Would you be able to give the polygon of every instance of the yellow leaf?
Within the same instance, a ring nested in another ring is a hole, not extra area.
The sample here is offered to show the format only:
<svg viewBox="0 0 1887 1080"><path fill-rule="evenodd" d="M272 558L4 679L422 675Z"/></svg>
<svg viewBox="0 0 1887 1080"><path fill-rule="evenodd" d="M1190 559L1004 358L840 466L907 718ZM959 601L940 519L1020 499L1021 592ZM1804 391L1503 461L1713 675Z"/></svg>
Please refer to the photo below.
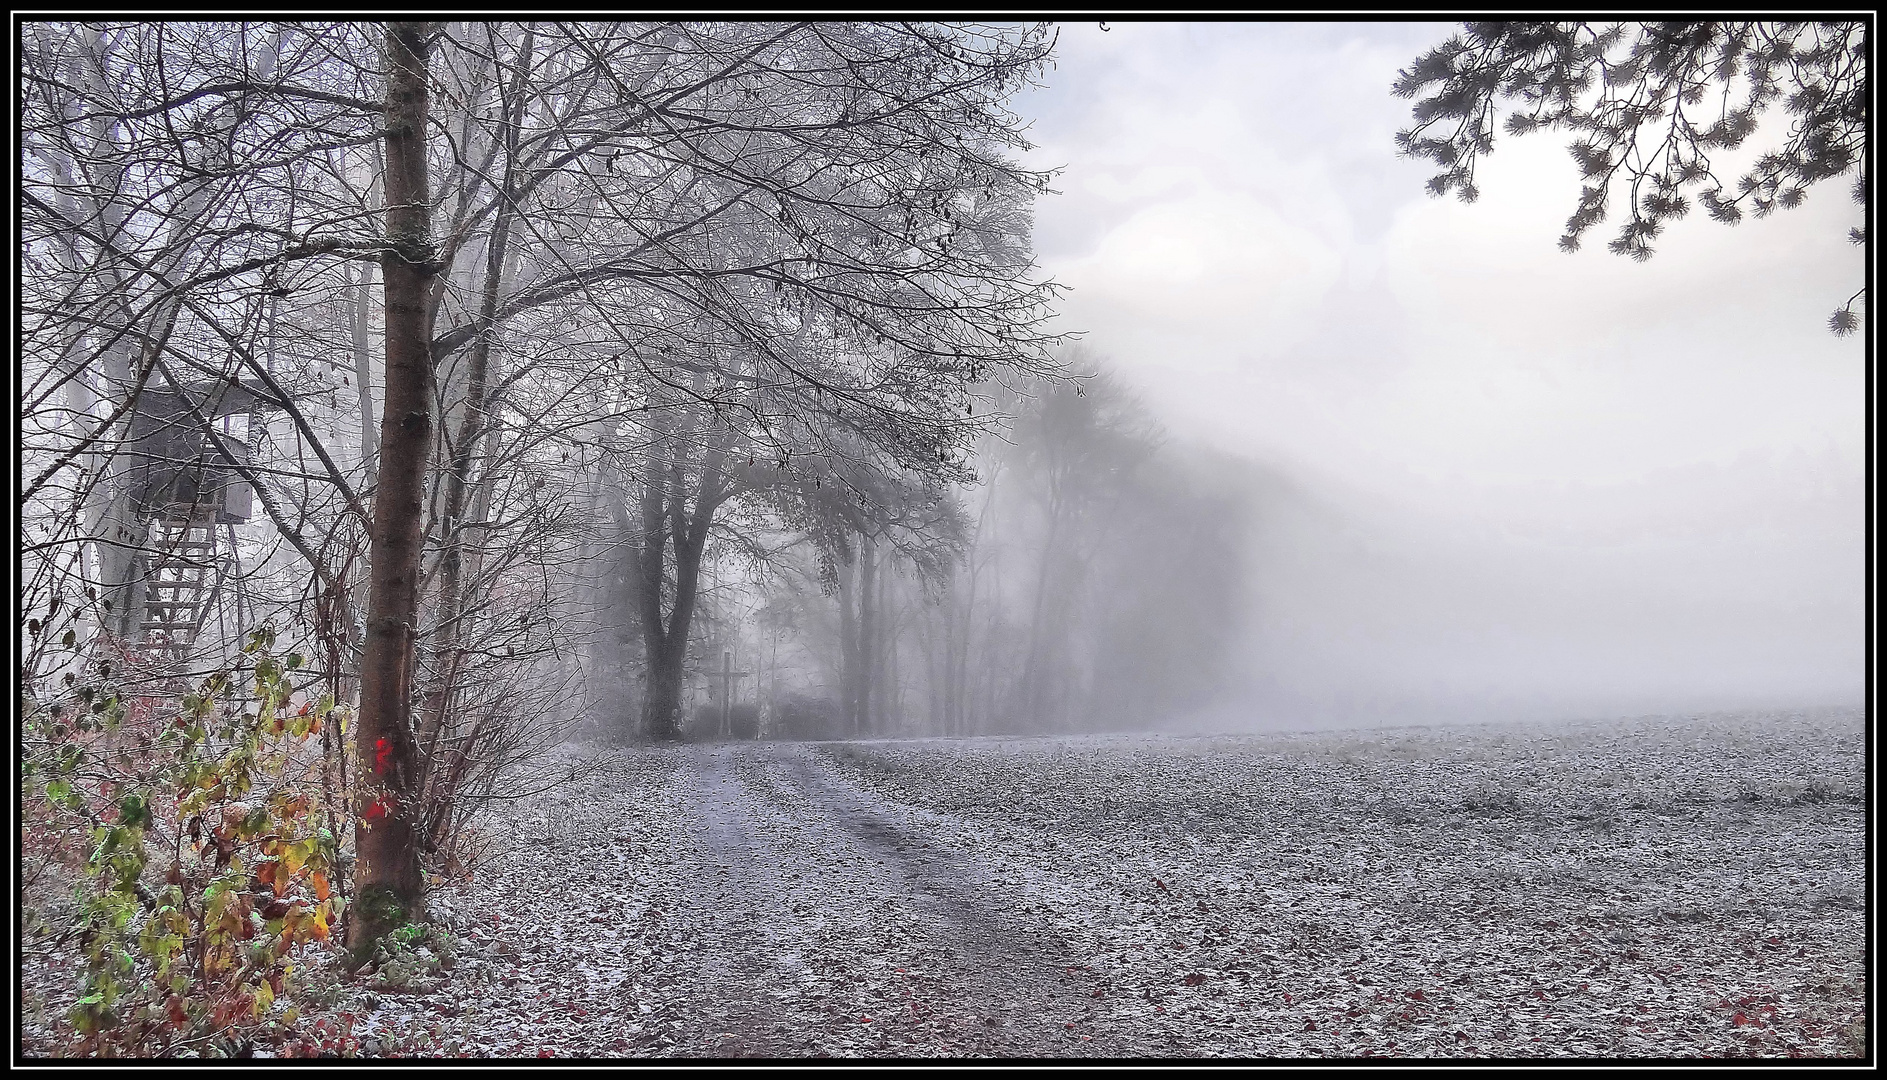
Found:
<svg viewBox="0 0 1887 1080"><path fill-rule="evenodd" d="M299 873L314 849L314 844L312 840L304 840L286 846L283 853L288 869L291 874Z"/></svg>

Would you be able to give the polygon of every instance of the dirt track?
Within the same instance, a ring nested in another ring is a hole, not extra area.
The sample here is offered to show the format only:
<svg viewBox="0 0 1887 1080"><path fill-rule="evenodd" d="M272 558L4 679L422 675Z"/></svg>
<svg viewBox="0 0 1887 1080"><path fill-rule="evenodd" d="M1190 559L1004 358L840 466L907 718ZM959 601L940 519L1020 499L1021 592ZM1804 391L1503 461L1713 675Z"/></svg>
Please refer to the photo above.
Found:
<svg viewBox="0 0 1887 1080"><path fill-rule="evenodd" d="M676 1050L731 1055L798 1056L832 1051L834 1043L890 1053L1019 1056L1137 1053L1147 1048L1116 1035L1076 1029L1092 1017L1091 987L1071 975L1068 948L971 852L938 837L923 815L845 781L822 756L803 744L758 744L707 748L685 753L675 788L685 810L677 883L706 883L691 902L676 894L673 927L686 954L698 958L701 976L685 999Z"/></svg>

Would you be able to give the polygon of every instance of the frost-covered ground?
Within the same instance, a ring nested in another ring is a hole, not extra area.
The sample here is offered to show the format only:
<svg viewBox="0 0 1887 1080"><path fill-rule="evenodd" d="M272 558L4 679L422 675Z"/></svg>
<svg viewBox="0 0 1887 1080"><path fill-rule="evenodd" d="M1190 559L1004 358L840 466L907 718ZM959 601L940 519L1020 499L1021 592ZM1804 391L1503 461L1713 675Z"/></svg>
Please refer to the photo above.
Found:
<svg viewBox="0 0 1887 1080"><path fill-rule="evenodd" d="M468 888L439 893L435 912L460 938L454 967L401 993L372 978L332 990L366 1053L522 1056L727 1055L1408 1057L1835 1056L1859 1053L1864 1028L1864 718L1849 712L1197 738L1135 736L565 750L578 778L505 816L496 837L510 848Z"/></svg>
<svg viewBox="0 0 1887 1080"><path fill-rule="evenodd" d="M1081 1024L1099 1040L1133 1033L1170 1053L1257 1056L1466 1055L1830 1055L1851 1049L1864 1008L1864 824L1862 718L1852 713L1256 737L893 744L833 749L873 791L932 810L1054 920L1099 992L1094 1015Z"/></svg>

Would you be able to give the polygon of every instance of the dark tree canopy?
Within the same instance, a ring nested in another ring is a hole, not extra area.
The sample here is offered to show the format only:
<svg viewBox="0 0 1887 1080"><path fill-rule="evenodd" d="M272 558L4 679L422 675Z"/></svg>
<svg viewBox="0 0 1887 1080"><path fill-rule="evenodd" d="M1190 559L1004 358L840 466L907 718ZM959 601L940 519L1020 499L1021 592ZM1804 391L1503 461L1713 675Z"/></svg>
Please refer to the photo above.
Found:
<svg viewBox="0 0 1887 1080"><path fill-rule="evenodd" d="M1396 135L1399 152L1441 166L1427 187L1436 196L1453 190L1465 201L1476 199L1475 170L1481 155L1491 153L1497 121L1514 136L1545 127L1576 133L1570 151L1580 167L1584 185L1559 246L1575 252L1587 230L1607 219L1616 186L1624 188L1626 216L1608 247L1642 262L1667 221L1687 215L1694 199L1711 217L1728 224L1801 205L1809 185L1852 173L1852 198L1865 208L1867 202L1868 28L1863 20L1833 22L1664 22L1633 24L1558 22L1473 22L1399 73L1394 93L1414 100L1414 125ZM1755 132L1761 115L1779 102L1790 118L1786 138L1727 184L1711 153L1736 150ZM1863 287L1832 315L1829 327L1837 334L1851 333L1860 323L1853 306L1866 295ZM1848 233L1854 244L1866 243L1864 226Z"/></svg>

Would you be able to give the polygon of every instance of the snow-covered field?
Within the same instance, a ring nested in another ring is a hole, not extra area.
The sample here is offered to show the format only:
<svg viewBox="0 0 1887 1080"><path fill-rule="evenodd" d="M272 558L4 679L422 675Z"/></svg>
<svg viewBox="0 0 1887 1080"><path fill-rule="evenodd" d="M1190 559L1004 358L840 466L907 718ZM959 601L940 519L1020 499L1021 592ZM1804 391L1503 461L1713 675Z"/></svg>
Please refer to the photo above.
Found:
<svg viewBox="0 0 1887 1080"><path fill-rule="evenodd" d="M441 891L434 906L459 939L455 967L410 993L363 981L334 989L366 1053L524 1056L727 1055L1408 1057L1831 1056L1859 1054L1864 1034L1865 832L1863 718L1858 711L1226 737L1110 737L565 749L577 779L509 813L493 834L510 848L468 889Z"/></svg>

